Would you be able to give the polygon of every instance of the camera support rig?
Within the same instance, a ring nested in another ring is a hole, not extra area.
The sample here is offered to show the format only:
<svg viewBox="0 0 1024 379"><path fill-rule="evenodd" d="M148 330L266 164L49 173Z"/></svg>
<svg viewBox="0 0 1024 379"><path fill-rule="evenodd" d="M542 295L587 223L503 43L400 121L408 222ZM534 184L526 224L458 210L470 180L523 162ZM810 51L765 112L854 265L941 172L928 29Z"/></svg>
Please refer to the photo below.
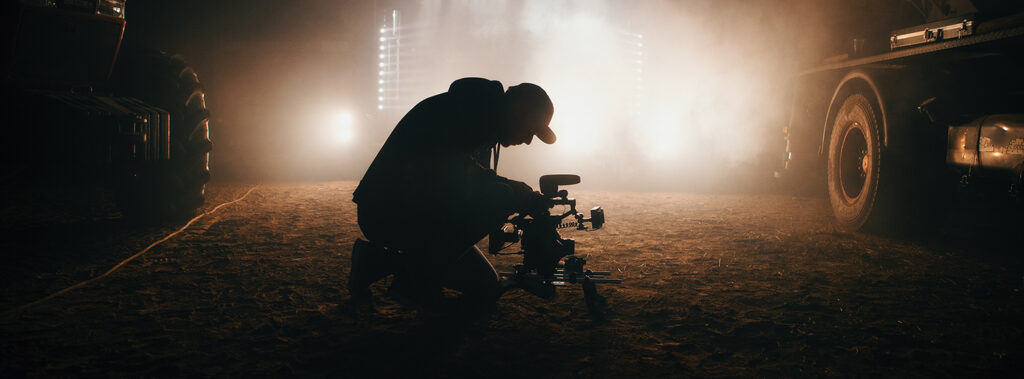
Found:
<svg viewBox="0 0 1024 379"><path fill-rule="evenodd" d="M514 271L500 273L501 277L514 283L512 288L519 287L539 297L547 299L555 295L555 287L578 283L582 285L586 304L593 318L603 319L607 301L596 291L596 283L621 284L621 279L609 278L610 272L585 269L586 259L575 255L575 239L560 237L557 229L598 230L605 224L604 211L598 206L591 209L589 218L577 211L575 199L568 197L568 192L558 186L577 184L581 181L579 175L561 174L556 175L545 175L540 178L540 192L546 202L545 207L516 214L500 229L490 234L488 252L493 255L503 255L500 251L518 242L523 249L516 253L524 256L523 263L514 266ZM569 206L568 211L552 215L550 210L556 206ZM570 215L574 221L562 222Z"/></svg>

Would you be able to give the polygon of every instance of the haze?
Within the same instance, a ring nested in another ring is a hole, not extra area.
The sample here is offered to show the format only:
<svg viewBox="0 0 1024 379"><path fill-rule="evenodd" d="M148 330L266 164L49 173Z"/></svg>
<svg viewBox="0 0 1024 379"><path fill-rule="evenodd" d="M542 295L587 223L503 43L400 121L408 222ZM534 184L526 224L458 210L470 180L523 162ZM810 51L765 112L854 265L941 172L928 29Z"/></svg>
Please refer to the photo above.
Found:
<svg viewBox="0 0 1024 379"><path fill-rule="evenodd" d="M206 86L215 149L211 162L214 178L253 180L358 180L397 120L419 100L443 91L457 77L478 76L499 80L507 86L529 81L545 87L556 106L552 127L559 141L551 146L538 142L502 150L499 173L531 183L545 173L578 173L589 188L645 190L749 190L763 185L782 156L782 127L787 123L787 80L803 67L833 52L822 47L835 46L836 28L855 23L857 17L845 17L869 1L826 2L806 1L432 1L252 1L247 3L192 1L157 4L138 1L128 3L126 44L144 44L182 53L193 63ZM401 18L401 77L396 91L388 90L387 106L381 106L381 32L396 13Z"/></svg>

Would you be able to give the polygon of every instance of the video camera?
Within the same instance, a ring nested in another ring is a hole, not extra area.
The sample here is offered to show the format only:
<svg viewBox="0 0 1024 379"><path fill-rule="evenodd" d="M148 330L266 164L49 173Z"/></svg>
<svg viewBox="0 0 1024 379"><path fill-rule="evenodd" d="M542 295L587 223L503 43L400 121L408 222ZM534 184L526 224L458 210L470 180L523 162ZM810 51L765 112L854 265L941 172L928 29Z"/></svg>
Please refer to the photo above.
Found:
<svg viewBox="0 0 1024 379"><path fill-rule="evenodd" d="M521 244L522 250L516 253L524 256L523 263L515 266L513 272L500 273L503 279L511 279L517 286L539 297L550 298L555 295L555 287L578 283L582 285L587 306L592 316L596 318L604 318L605 299L596 292L596 283L621 283L620 279L609 278L610 272L594 271L585 268L586 259L575 255L575 239L561 238L557 229L598 230L605 224L605 214L599 205L591 209L589 218L576 210L576 199L568 197L568 192L558 186L577 184L581 181L578 175L560 174L556 175L545 175L540 178L540 191L546 204L542 209L521 212L514 215L499 229L489 235L488 253L501 256L501 251L517 242ZM551 215L551 209L557 206L569 206L568 211ZM562 222L570 215L574 221Z"/></svg>

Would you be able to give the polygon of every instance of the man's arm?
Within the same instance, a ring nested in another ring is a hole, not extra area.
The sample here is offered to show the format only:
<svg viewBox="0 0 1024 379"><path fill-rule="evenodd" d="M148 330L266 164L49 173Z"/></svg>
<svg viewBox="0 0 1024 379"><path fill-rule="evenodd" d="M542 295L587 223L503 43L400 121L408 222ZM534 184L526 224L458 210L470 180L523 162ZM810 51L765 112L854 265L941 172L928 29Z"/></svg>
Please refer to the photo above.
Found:
<svg viewBox="0 0 1024 379"><path fill-rule="evenodd" d="M530 211L541 205L543 198L540 193L533 190L531 186L523 182L507 178L497 174L494 170L486 167L480 159L481 154L476 154L473 158L472 163L468 169L469 171L468 176L472 182L479 184L491 183L496 182L505 184L512 190L513 198L513 204L509 204L510 208L518 212L523 212Z"/></svg>

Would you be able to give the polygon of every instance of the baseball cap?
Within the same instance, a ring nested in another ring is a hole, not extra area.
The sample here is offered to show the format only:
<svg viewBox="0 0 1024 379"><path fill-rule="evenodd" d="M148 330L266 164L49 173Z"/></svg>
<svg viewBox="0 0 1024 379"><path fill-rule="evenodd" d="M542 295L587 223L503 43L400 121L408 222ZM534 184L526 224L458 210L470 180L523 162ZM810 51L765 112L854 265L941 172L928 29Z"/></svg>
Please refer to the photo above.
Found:
<svg viewBox="0 0 1024 379"><path fill-rule="evenodd" d="M506 95L515 100L514 101L522 104L526 107L528 127L532 128L532 133L542 141L547 144L553 144L557 138L555 134L549 125L551 119L553 115L553 103L547 94L540 86L530 83L524 83L511 87L506 91Z"/></svg>

